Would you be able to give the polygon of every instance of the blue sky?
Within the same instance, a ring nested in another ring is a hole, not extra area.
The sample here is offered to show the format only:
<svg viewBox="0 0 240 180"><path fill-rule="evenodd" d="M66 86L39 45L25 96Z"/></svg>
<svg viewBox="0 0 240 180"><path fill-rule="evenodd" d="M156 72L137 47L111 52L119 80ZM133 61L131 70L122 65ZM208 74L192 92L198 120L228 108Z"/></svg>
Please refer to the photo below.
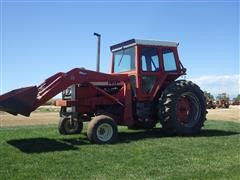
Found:
<svg viewBox="0 0 240 180"><path fill-rule="evenodd" d="M95 70L96 50L96 39L93 35L94 31L102 34L101 61L101 71L105 72L109 72L111 54L110 53L109 46L116 43L133 38L178 41L180 42L179 51L180 58L183 64L188 70L187 79L191 79L200 84L203 89L210 91L215 94L226 91L233 97L239 92L239 1L212 1L207 2L181 1L181 3L174 1L130 1L115 2L103 1L99 2L77 1L7 1L1 0L1 52L0 87L1 93L20 87L40 84L45 79L55 73L61 71L67 71L75 67L84 67L88 69Z"/></svg>

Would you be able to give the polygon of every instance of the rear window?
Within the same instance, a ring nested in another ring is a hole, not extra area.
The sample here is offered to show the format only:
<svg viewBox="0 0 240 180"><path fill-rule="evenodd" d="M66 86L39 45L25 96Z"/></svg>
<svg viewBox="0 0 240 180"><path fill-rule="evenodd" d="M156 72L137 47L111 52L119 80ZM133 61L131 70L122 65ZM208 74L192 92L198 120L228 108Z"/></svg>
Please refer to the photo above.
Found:
<svg viewBox="0 0 240 180"><path fill-rule="evenodd" d="M163 49L163 56L164 70L167 71L176 71L177 67L176 68L176 63L174 55L174 51L173 53L172 49Z"/></svg>

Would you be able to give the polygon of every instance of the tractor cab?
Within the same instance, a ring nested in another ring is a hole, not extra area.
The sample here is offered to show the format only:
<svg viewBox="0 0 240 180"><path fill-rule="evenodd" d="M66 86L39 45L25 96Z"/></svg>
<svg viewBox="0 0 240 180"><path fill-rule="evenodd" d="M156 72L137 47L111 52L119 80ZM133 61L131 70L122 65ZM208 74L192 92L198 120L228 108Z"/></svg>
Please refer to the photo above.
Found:
<svg viewBox="0 0 240 180"><path fill-rule="evenodd" d="M137 100L150 100L154 99L157 95L160 89L168 86L170 82L174 81L176 79L181 75L185 74L186 70L182 65L179 59L177 50L178 42L159 41L133 39L111 46L110 48L112 52L112 59L111 74L128 74L132 86L133 92Z"/></svg>

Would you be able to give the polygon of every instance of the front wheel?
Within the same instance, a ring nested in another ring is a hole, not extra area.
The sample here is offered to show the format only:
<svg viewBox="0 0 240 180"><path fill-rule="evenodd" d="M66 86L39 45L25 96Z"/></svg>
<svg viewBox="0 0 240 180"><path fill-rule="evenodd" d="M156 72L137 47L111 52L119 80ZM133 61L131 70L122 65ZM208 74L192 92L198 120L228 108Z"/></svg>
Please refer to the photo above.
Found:
<svg viewBox="0 0 240 180"><path fill-rule="evenodd" d="M81 132L83 128L83 121L82 123L79 119L75 118L65 117L61 117L59 121L58 128L60 134L68 135L69 134L77 134L81 133Z"/></svg>
<svg viewBox="0 0 240 180"><path fill-rule="evenodd" d="M171 134L189 135L196 134L202 127L206 118L206 103L204 95L200 88L195 84L190 81L181 80L173 82L169 87L167 87L164 91L161 96L159 100L158 113L163 129L166 133Z"/></svg>
<svg viewBox="0 0 240 180"><path fill-rule="evenodd" d="M104 115L99 115L95 117L89 122L87 133L87 135L91 143L102 144L113 143L116 141L117 137L117 126L115 122L110 116Z"/></svg>

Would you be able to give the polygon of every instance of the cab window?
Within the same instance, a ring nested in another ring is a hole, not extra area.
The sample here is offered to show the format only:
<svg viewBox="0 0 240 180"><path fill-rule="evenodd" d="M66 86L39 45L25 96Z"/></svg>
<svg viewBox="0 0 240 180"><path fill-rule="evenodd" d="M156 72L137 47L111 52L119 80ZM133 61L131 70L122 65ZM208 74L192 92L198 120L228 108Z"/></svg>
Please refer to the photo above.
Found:
<svg viewBox="0 0 240 180"><path fill-rule="evenodd" d="M114 71L115 73L122 72L131 71L136 69L135 66L135 49L136 48L132 47L130 48L129 48L114 52Z"/></svg>
<svg viewBox="0 0 240 180"><path fill-rule="evenodd" d="M163 58L164 70L167 71L176 71L177 67L176 68L176 63L174 55L174 51L173 53L172 49L163 49Z"/></svg>
<svg viewBox="0 0 240 180"><path fill-rule="evenodd" d="M152 48L152 47L150 48L142 48L141 51L141 59L142 67L142 71L153 72L159 71L160 70L158 54L158 49L156 48Z"/></svg>

